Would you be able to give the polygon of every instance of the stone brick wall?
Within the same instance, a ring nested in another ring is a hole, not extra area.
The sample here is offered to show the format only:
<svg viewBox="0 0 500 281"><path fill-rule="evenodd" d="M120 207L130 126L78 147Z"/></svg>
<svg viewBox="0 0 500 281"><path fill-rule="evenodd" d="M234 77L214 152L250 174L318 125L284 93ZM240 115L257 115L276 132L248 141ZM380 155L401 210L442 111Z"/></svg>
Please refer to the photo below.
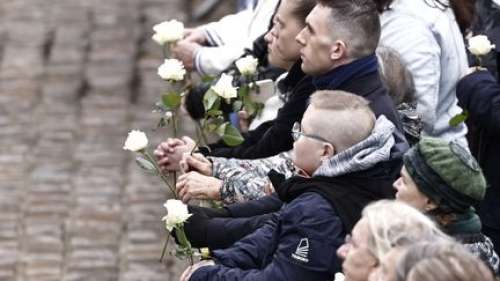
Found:
<svg viewBox="0 0 500 281"><path fill-rule="evenodd" d="M162 265L158 261L166 233L160 220L165 211L161 204L170 196L166 188L156 179L142 173L135 165L132 155L123 151L122 146L127 132L132 128L141 128L153 137L154 145L167 135L166 131L152 132L156 118L151 112L151 106L165 86L156 76L156 69L161 61L160 49L149 39L153 24L169 18L184 20L181 0L0 0L0 280L40 280L177 280L186 264L169 256ZM183 122L184 133L192 131L191 122Z"/></svg>

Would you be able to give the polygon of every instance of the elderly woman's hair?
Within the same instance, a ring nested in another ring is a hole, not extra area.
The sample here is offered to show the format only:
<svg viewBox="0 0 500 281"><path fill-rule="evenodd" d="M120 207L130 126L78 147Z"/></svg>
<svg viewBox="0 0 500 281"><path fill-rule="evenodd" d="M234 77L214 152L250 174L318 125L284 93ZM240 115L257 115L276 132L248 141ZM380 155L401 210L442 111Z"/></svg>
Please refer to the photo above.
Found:
<svg viewBox="0 0 500 281"><path fill-rule="evenodd" d="M425 242L415 244L406 249L405 253L396 264L396 281L493 281L493 276L490 270L486 267L482 261L470 253L461 245L457 243L446 243Z"/></svg>
<svg viewBox="0 0 500 281"><path fill-rule="evenodd" d="M379 63L380 71L382 79L388 88L391 97L396 105L403 103L407 103L410 104L415 102L415 87L413 78L410 72L401 58L399 53L395 50L389 47L383 46L382 45L377 48L376 53Z"/></svg>
<svg viewBox="0 0 500 281"><path fill-rule="evenodd" d="M366 220L368 226L369 232L368 248L379 259L392 249L396 247L407 246L423 241L439 241L448 242L453 240L439 229L437 225L429 218L418 210L402 202L391 200L380 200L369 205L362 211L362 219Z"/></svg>

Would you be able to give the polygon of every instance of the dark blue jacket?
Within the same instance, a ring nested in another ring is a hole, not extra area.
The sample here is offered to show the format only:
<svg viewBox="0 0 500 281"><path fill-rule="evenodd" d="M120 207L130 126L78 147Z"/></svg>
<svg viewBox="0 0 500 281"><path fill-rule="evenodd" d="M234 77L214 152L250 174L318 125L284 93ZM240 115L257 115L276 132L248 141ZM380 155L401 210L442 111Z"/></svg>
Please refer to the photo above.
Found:
<svg viewBox="0 0 500 281"><path fill-rule="evenodd" d="M257 200L226 206L230 217L211 219L204 221L203 227L186 227L187 236L194 245L200 247L208 247L212 249L218 249L225 248L231 245L240 238L252 232L264 223L269 218L269 214L279 209L282 203L275 194L274 196L267 196ZM397 180L401 166L401 157L408 147L407 143L402 132L402 126L398 116L393 102L389 96L387 88L384 85L378 72L374 72L347 80L334 87L327 83L318 88L322 90L331 90L335 89L350 92L361 96L370 102L370 107L377 117L384 114L388 119L396 125L397 131L395 136L396 140L396 144L392 150L391 157L394 161L398 161L400 165L395 165L379 166L383 170L383 174L392 177L392 180ZM290 129L281 133L291 137ZM333 77L336 73L326 73L325 77L329 76ZM222 229L226 231L219 231Z"/></svg>
<svg viewBox="0 0 500 281"><path fill-rule="evenodd" d="M469 142L471 147L471 151L477 159L485 175L489 186L484 199L480 205L478 210L483 224L495 229L500 230L500 167L499 163L500 155L500 84L495 80L491 74L485 71L479 71L466 76L457 84L457 96L461 107L469 112L469 117L468 124L470 128Z"/></svg>
<svg viewBox="0 0 500 281"><path fill-rule="evenodd" d="M331 280L335 272L339 270L336 251L343 242L345 235L340 218L338 217L331 204L322 196L317 193L306 192L288 204L284 205L277 215L271 218L265 225L236 243L230 249L214 251L213 255L217 263L215 266L202 267L194 272L190 279L191 281L204 280L222 280L226 281L261 280L291 281L298 280Z"/></svg>

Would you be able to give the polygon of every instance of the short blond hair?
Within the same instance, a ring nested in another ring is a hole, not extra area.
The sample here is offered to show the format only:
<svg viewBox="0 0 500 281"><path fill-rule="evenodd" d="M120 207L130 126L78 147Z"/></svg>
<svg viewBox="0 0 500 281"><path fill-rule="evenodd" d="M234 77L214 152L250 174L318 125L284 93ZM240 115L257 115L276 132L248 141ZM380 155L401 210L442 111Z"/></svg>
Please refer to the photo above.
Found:
<svg viewBox="0 0 500 281"><path fill-rule="evenodd" d="M321 113L316 116L311 124L315 131L314 133L323 137L334 145L338 153L367 138L371 133L375 124L375 115L369 106L369 102L362 97L348 92L337 90L324 90L317 91L310 97L310 105Z"/></svg>

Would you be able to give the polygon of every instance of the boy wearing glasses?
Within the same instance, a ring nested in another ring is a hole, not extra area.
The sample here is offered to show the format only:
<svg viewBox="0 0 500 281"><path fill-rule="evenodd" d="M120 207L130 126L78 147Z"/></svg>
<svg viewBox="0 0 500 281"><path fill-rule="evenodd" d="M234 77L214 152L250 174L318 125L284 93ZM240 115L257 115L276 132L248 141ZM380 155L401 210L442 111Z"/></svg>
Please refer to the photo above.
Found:
<svg viewBox="0 0 500 281"><path fill-rule="evenodd" d="M187 269L180 280L330 280L340 269L335 250L343 243L345 236L360 217L363 208L369 202L393 196L391 186L393 178L385 173L383 162L390 158L390 152L395 142L393 134L395 127L383 114L377 120L365 99L359 96L340 91L319 91L314 94L300 124L296 124L292 132L294 142L292 159L300 174L286 180L275 172L270 175L277 193L285 205L270 221L226 250L214 251L213 255L215 262L202 262Z"/></svg>

